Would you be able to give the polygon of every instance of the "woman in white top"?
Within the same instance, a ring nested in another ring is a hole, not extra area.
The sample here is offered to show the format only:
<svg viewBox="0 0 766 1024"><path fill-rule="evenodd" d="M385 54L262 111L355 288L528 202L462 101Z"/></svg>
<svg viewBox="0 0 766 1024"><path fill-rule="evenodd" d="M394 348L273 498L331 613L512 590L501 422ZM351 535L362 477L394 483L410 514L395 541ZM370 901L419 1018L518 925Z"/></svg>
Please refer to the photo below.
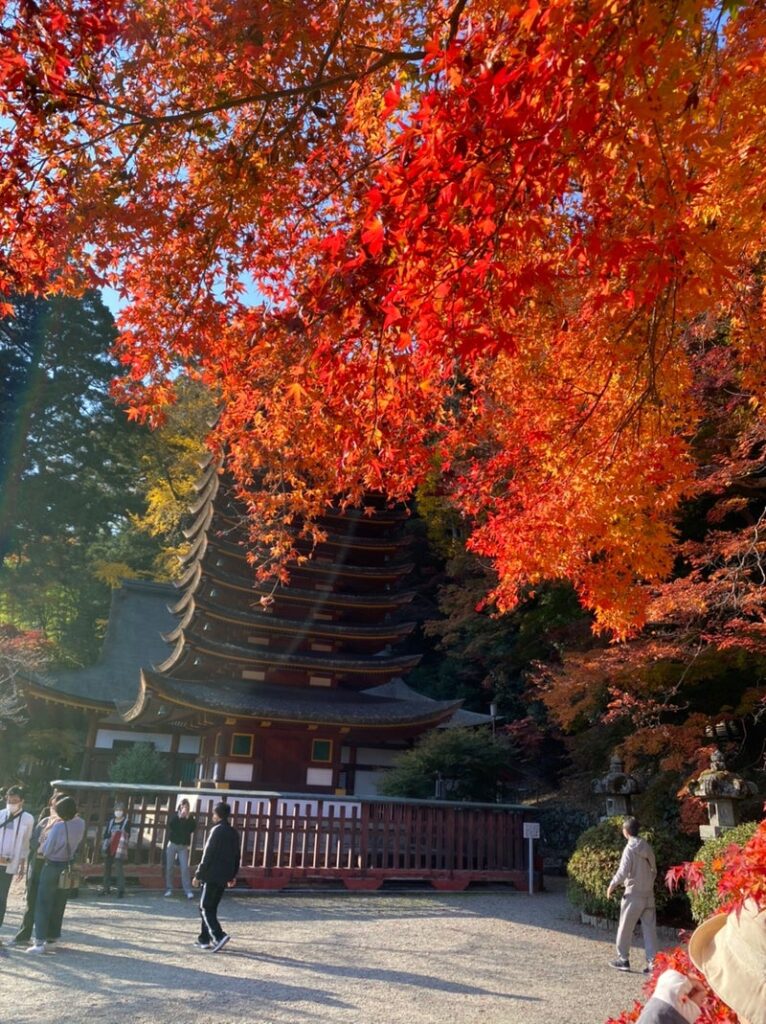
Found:
<svg viewBox="0 0 766 1024"><path fill-rule="evenodd" d="M24 793L20 786L10 786L5 794L6 806L0 813L0 925L2 925L5 914L9 889L14 877L24 878L31 834L34 827L34 816L24 810Z"/></svg>

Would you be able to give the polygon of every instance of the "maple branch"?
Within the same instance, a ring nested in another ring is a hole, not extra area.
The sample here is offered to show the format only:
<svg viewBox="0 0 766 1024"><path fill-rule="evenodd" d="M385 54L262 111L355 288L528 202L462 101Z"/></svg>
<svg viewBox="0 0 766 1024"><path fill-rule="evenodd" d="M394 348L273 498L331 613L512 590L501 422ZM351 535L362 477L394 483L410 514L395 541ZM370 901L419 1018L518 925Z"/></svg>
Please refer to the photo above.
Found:
<svg viewBox="0 0 766 1024"><path fill-rule="evenodd" d="M73 90L64 90L62 95L81 100L128 117L139 123L151 126L177 123L187 120L195 120L208 114L217 113L250 105L301 96L363 79L395 62L421 62L426 55L424 50L411 51L390 51L363 70L336 75L324 80L316 80L309 84L288 88L271 90L228 99L212 105L165 115L151 115L132 108L94 95Z"/></svg>
<svg viewBox="0 0 766 1024"><path fill-rule="evenodd" d="M459 22L463 12L469 0L458 0L450 14L448 22L449 26L448 45L455 39L459 28Z"/></svg>
<svg viewBox="0 0 766 1024"><path fill-rule="evenodd" d="M292 130L295 125L306 112L315 92L321 92L318 80L324 72L331 55L341 36L346 13L350 4L351 0L346 0L338 13L338 20L333 34L320 61L314 82L306 94L306 98L293 115L285 124L277 135L272 144L272 149L287 134Z"/></svg>

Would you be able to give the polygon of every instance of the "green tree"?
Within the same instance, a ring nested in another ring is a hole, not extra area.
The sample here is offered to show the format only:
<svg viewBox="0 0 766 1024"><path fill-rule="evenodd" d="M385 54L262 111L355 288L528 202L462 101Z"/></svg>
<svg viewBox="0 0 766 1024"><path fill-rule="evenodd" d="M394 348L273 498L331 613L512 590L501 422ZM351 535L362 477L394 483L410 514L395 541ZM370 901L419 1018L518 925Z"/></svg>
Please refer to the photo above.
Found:
<svg viewBox="0 0 766 1024"><path fill-rule="evenodd" d="M164 424L145 437L138 464L141 491L144 507L139 514L131 516L130 537L136 537L134 544L151 544L155 549L161 545L152 562L153 576L158 579L172 579L177 569L178 558L188 546L181 530L188 518L189 508L195 497L194 487L200 476L200 466L207 453L204 441L216 413L215 401L209 390L196 382L185 380L178 382L175 404L169 407Z"/></svg>
<svg viewBox="0 0 766 1024"><path fill-rule="evenodd" d="M109 775L111 782L136 785L164 785L169 784L169 767L162 755L157 752L152 744L144 742L135 744L121 752L112 763L109 769Z"/></svg>
<svg viewBox="0 0 766 1024"><path fill-rule="evenodd" d="M14 316L0 320L0 354L6 367L8 390L2 395L2 423L5 457L1 466L3 502L0 506L0 607L3 617L22 627L40 629L53 645L57 660L78 664L94 656L98 643L96 623L108 605L108 587L92 573L90 551L94 544L119 532L130 514L140 511L142 499L135 480L135 450L145 431L129 424L110 398L109 387L118 367L108 353L116 334L113 318L94 291L80 298L16 299Z"/></svg>
<svg viewBox="0 0 766 1024"><path fill-rule="evenodd" d="M435 730L423 736L412 749L404 753L383 778L380 788L384 795L424 799L434 798L436 780L444 779L446 798L453 800L495 801L499 788L507 779L515 751L507 740L494 738L486 732L455 728L444 730Z"/></svg>

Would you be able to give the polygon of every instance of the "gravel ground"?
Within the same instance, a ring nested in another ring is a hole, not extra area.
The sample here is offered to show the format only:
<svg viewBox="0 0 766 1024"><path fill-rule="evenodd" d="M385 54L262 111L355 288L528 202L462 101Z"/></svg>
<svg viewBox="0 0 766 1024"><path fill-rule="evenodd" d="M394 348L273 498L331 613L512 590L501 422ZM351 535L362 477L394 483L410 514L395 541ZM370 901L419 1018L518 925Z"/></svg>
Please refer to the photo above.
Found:
<svg viewBox="0 0 766 1024"><path fill-rule="evenodd" d="M219 954L195 951L197 913L195 902L138 891L119 901L88 894L69 902L61 945L47 956L30 956L15 947L0 950L0 1021L4 1024L124 1024L228 1024L245 1021L255 1024L452 1024L601 1024L608 1016L632 1005L642 988L643 951L633 948L634 973L622 974L605 966L613 954L612 935L580 925L565 900L561 880L553 880L551 892L534 896L513 892L347 894L343 893L225 894L219 916L233 939ZM2 937L7 943L18 926L21 896L13 889Z"/></svg>

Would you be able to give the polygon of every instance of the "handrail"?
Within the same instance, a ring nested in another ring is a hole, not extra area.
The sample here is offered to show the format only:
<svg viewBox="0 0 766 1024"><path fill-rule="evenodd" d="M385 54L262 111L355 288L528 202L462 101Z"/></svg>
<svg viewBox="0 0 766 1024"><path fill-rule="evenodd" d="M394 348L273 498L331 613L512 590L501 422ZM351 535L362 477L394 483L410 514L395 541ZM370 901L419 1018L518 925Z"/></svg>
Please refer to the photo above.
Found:
<svg viewBox="0 0 766 1024"><path fill-rule="evenodd" d="M277 791L265 791L210 788L197 788L193 785L183 786L145 784L141 785L112 782L95 782L83 780L57 779L50 782L51 786L66 789L88 789L113 793L191 794L205 796L216 796L222 801L230 797L257 799L316 800L335 802L347 801L362 804L390 804L477 809L489 809L518 811L537 816L539 809L530 805L500 803L388 797L382 796L371 797L367 796L339 795L328 793L300 793Z"/></svg>

